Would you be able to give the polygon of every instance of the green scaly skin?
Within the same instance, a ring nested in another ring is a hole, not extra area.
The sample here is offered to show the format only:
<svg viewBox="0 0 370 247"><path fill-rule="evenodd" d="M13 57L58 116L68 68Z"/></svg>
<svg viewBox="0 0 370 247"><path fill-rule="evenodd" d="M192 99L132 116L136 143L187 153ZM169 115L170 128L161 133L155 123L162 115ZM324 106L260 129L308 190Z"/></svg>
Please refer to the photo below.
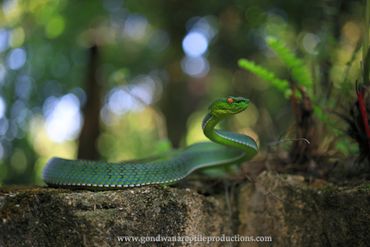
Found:
<svg viewBox="0 0 370 247"><path fill-rule="evenodd" d="M209 112L204 118L202 126L204 133L212 142L205 142L193 144L182 151L160 158L154 160L130 161L126 161L114 163L99 161L75 160L70 160L53 157L47 164L43 172L43 178L46 183L51 186L74 187L103 187L112 188L131 187L155 184L166 184L175 182L184 178L195 170L206 167L221 165L240 163L251 158L257 153L258 149L256 142L248 136L227 131L215 129L216 125L225 118L243 111L248 107L249 103L248 99L241 97L228 97L219 99L213 102L209 108Z"/></svg>

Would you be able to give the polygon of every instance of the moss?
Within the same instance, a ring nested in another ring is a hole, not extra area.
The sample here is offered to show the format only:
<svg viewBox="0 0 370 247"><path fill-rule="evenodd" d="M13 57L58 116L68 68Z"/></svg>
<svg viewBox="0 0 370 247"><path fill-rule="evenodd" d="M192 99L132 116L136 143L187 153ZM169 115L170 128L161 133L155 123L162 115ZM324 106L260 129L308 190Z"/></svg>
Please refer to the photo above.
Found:
<svg viewBox="0 0 370 247"><path fill-rule="evenodd" d="M240 214L241 223L240 228L240 234L273 235L273 246L366 246L370 239L368 232L370 228L370 193L358 187L340 187L328 183L319 186L307 184L298 176L283 176L270 173L264 173L258 177L255 188L243 189L241 193L243 207Z"/></svg>
<svg viewBox="0 0 370 247"><path fill-rule="evenodd" d="M370 239L368 232L370 228L370 187L368 182L354 186L338 186L322 181L307 184L303 177L268 173L262 173L253 184L244 184L238 189L230 191L230 199L226 199L224 194L212 194L202 195L193 190L156 186L110 191L89 191L43 188L16 188L0 189L0 246L134 246L131 242L122 243L117 241L117 236L172 236L181 235L185 236L198 235L231 235L237 233L250 236L271 235L275 246L366 246ZM156 243L156 246L168 246L168 243ZM184 243L172 243L176 246L184 246ZM153 243L145 243L144 246L153 246ZM220 247L224 243L218 243Z"/></svg>
<svg viewBox="0 0 370 247"><path fill-rule="evenodd" d="M358 189L359 191L366 192L370 192L370 183L366 183L364 184L359 186Z"/></svg>
<svg viewBox="0 0 370 247"><path fill-rule="evenodd" d="M69 190L45 188L9 188L0 190L0 246L96 246L100 245L107 246L132 246L132 243L121 243L117 241L117 236L169 236L202 234L207 235L221 235L228 227L224 212L224 205L212 197L205 197L191 190L155 186L123 190L109 191L93 191ZM153 243L147 243L143 246L153 246ZM173 243L178 246L183 243Z"/></svg>

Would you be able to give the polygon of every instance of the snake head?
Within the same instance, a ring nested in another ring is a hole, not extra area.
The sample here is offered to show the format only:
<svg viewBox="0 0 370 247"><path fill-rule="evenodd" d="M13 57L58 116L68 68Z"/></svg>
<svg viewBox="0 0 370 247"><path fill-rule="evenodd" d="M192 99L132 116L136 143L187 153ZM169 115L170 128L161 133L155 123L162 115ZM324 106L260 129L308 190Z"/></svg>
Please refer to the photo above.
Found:
<svg viewBox="0 0 370 247"><path fill-rule="evenodd" d="M250 102L249 99L243 97L239 97L229 96L229 97L217 99L211 104L209 108L210 114L211 114L216 117L226 117L230 115L236 114L243 111L248 107Z"/></svg>

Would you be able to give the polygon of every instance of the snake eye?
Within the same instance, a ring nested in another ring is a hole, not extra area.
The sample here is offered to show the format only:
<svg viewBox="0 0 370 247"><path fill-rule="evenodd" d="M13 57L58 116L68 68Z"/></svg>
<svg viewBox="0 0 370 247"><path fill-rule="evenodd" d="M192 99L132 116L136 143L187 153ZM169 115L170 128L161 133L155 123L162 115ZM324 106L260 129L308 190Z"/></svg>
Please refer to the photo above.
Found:
<svg viewBox="0 0 370 247"><path fill-rule="evenodd" d="M231 104L232 103L234 102L234 99L232 98L227 98L227 103Z"/></svg>

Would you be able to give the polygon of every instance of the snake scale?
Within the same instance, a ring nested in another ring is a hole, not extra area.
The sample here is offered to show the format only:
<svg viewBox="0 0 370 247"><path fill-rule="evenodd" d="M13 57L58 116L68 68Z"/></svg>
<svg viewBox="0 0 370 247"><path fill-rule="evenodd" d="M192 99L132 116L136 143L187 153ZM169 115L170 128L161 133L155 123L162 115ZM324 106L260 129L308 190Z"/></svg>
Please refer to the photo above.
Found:
<svg viewBox="0 0 370 247"><path fill-rule="evenodd" d="M202 128L204 133L212 142L203 142L194 144L189 146L183 150L160 158L153 159L116 162L91 161L87 160L70 160L54 157L49 160L43 171L43 179L49 186L58 187L100 187L115 188L141 186L153 184L164 184L173 183L184 178L195 170L206 167L238 163L250 159L257 153L258 149L257 144L251 137L215 128L218 123L225 118L243 111L249 106L249 99L242 97L231 97L221 98L216 100L210 105L209 110L202 123Z"/></svg>

